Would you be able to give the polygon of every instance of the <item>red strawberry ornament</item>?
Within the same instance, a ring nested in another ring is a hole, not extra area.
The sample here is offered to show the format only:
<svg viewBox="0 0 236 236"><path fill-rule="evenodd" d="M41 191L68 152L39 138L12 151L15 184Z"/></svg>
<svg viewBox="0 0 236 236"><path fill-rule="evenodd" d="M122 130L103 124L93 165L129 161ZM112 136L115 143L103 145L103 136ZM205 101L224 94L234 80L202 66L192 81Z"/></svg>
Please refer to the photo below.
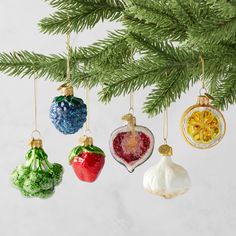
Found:
<svg viewBox="0 0 236 236"><path fill-rule="evenodd" d="M143 126L136 125L136 118L130 113L122 117L123 120L127 121L127 125L119 128L114 131L111 136L110 143L110 147L111 153L115 160L126 167L129 172L133 172L136 167L144 163L151 155L153 151L154 145L154 137L151 131L147 128Z"/></svg>
<svg viewBox="0 0 236 236"><path fill-rule="evenodd" d="M98 177L102 170L105 163L105 155L103 151L99 148L93 145L93 141L91 137L83 136L81 139L82 145L80 146L75 147L71 152L69 157L69 161L73 168L76 175L81 181L88 182L94 182Z"/></svg>

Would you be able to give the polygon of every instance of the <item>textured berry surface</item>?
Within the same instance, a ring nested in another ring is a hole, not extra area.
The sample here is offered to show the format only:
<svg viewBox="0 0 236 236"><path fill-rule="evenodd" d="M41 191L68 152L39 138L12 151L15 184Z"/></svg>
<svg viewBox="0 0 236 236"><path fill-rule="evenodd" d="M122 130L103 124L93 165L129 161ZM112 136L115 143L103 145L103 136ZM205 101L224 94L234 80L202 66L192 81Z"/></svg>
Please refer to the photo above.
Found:
<svg viewBox="0 0 236 236"><path fill-rule="evenodd" d="M57 129L64 134L72 134L76 133L79 129L81 129L86 121L87 113L87 108L82 99L72 96L64 97L66 96L59 96L54 99L50 109L50 117L52 122L56 128Z"/></svg>
<svg viewBox="0 0 236 236"><path fill-rule="evenodd" d="M143 156L147 151L150 147L150 139L145 133L141 132L136 132L135 134L134 141L132 141L132 136L131 132L122 132L117 134L113 141L113 147L116 154L118 156L126 162L129 163L138 160L143 157ZM128 143L132 142L131 145Z"/></svg>
<svg viewBox="0 0 236 236"><path fill-rule="evenodd" d="M87 182L93 182L96 180L100 173L105 163L105 159L103 155L94 153L87 152L83 152L78 156L76 156L73 160L71 164L73 168L75 173L80 180Z"/></svg>

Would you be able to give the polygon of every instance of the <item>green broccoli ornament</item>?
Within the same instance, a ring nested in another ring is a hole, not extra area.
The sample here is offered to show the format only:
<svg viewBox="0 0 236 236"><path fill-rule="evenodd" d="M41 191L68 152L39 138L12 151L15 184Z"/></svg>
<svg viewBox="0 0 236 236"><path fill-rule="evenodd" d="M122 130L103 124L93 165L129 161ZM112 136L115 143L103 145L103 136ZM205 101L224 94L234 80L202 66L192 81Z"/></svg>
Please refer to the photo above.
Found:
<svg viewBox="0 0 236 236"><path fill-rule="evenodd" d="M42 147L42 139L32 139L31 144L31 149L27 152L26 156L26 160L25 164L20 165L12 172L11 176L11 180L14 186L19 189L23 196L28 197L36 197L44 199L51 197L53 195L55 187L61 183L63 175L63 168L61 164L55 163L51 163L48 161L48 157Z"/></svg>

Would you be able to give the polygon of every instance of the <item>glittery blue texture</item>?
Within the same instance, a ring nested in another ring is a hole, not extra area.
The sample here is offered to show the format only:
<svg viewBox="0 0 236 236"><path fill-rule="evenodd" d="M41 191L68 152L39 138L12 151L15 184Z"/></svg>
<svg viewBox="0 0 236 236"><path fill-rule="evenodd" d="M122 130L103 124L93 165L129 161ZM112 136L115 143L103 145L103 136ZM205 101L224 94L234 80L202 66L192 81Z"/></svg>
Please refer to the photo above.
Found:
<svg viewBox="0 0 236 236"><path fill-rule="evenodd" d="M87 108L82 99L72 96L61 96L54 98L54 99L50 109L50 117L52 122L56 128L57 129L64 134L72 134L76 133L79 129L81 129L86 121L87 113Z"/></svg>

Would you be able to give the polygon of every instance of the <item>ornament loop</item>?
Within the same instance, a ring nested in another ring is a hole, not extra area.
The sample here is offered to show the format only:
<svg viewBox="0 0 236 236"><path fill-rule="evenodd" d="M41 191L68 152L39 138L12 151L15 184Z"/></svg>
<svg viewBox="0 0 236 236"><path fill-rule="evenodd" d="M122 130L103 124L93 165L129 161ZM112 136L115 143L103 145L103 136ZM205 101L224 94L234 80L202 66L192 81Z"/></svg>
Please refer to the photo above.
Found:
<svg viewBox="0 0 236 236"><path fill-rule="evenodd" d="M164 138L164 143L167 144L167 138Z"/></svg>
<svg viewBox="0 0 236 236"><path fill-rule="evenodd" d="M37 139L36 140L41 138L41 135L40 131L36 130L34 130L31 135L32 140L33 139Z"/></svg>
<svg viewBox="0 0 236 236"><path fill-rule="evenodd" d="M129 110L130 115L131 114L134 114L134 108L132 106Z"/></svg>
<svg viewBox="0 0 236 236"><path fill-rule="evenodd" d="M199 95L202 96L203 96L207 93L207 89L204 87L202 87L199 91Z"/></svg>
<svg viewBox="0 0 236 236"><path fill-rule="evenodd" d="M90 137L92 133L90 129L85 129L84 135Z"/></svg>

